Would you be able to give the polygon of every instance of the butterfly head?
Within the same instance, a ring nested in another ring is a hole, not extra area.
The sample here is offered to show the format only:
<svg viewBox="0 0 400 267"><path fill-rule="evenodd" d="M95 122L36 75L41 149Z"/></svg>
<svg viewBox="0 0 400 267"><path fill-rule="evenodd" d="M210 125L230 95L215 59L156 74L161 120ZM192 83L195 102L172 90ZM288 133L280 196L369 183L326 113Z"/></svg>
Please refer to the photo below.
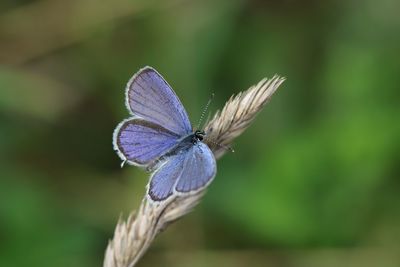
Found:
<svg viewBox="0 0 400 267"><path fill-rule="evenodd" d="M196 130L193 135L193 137L192 142L195 143L196 143L203 140L206 135L206 133L204 131L200 130Z"/></svg>

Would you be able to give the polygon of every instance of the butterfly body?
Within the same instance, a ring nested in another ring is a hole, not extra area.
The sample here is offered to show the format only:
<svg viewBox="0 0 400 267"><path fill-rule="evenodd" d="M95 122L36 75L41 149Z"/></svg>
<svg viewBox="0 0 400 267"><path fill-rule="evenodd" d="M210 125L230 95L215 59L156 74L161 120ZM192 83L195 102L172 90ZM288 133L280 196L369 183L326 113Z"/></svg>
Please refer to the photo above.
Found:
<svg viewBox="0 0 400 267"><path fill-rule="evenodd" d="M149 66L140 70L128 83L126 91L126 104L133 117L123 121L115 128L113 141L115 150L124 162L142 167L153 172L148 187L148 198L153 201L164 201L172 195L191 194L195 193L212 181L216 173L216 164L214 156L208 146L202 142L205 136L205 132L200 130L193 131L185 109L172 89L159 73Z"/></svg>
<svg viewBox="0 0 400 267"><path fill-rule="evenodd" d="M191 134L188 135L181 138L177 145L163 155L158 158L153 162L148 165L145 169L150 172L151 172L157 169L163 162L165 160L172 156L174 156L179 153L184 153L193 146L199 144L197 143L203 141L205 135L205 131L197 130Z"/></svg>

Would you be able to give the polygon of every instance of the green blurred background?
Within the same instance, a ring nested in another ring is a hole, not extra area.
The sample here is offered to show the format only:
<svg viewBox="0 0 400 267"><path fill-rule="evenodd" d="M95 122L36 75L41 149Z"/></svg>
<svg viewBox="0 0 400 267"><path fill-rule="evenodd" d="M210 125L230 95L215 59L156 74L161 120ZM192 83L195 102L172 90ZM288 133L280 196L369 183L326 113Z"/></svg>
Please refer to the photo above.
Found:
<svg viewBox="0 0 400 267"><path fill-rule="evenodd" d="M0 9L0 266L81 267L101 266L105 248L119 216L137 208L143 195L147 174L134 167L120 168L120 161L111 145L113 128L128 114L124 104L124 87L131 75L145 65L153 66L162 73L179 95L193 122L197 122L202 109L213 91L217 95L210 110L221 108L230 95L246 89L264 77L277 73L288 78L257 120L234 144L236 153L228 154L218 162L219 172L203 201L192 213L169 227L156 241L138 266L277 266L281 267L368 266L400 266L400 104L400 3L395 0L304 1L284 0L169 1L21 0L1 0Z"/></svg>

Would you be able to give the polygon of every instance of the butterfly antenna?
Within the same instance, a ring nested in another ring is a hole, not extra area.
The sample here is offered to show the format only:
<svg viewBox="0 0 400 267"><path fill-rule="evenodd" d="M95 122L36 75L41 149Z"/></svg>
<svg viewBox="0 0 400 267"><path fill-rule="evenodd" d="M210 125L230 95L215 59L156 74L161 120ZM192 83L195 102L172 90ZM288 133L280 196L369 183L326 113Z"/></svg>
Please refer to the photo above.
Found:
<svg viewBox="0 0 400 267"><path fill-rule="evenodd" d="M215 94L213 93L212 93L204 109L203 110L201 115L196 129L200 129L199 128L203 120L205 114L207 110L213 99Z"/></svg>

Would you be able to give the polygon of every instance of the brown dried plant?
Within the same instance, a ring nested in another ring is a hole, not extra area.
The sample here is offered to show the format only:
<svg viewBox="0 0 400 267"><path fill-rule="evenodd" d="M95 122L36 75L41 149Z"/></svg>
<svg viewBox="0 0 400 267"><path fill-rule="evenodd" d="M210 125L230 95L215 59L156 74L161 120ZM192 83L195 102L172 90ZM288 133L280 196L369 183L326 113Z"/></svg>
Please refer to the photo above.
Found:
<svg viewBox="0 0 400 267"><path fill-rule="evenodd" d="M105 253L104 267L130 267L134 266L147 250L156 236L171 223L191 211L194 206L200 201L206 190L206 187L195 195L185 196L172 196L166 201L158 204L155 202L149 203L145 195L138 211L131 213L126 221L120 219L116 227L113 238L109 243ZM226 151L226 147L248 127L259 112L266 104L277 89L285 79L276 75L271 79L265 78L257 84L229 99L222 110L217 112L213 118L206 125L205 130L207 137L205 141L211 149L218 160Z"/></svg>

